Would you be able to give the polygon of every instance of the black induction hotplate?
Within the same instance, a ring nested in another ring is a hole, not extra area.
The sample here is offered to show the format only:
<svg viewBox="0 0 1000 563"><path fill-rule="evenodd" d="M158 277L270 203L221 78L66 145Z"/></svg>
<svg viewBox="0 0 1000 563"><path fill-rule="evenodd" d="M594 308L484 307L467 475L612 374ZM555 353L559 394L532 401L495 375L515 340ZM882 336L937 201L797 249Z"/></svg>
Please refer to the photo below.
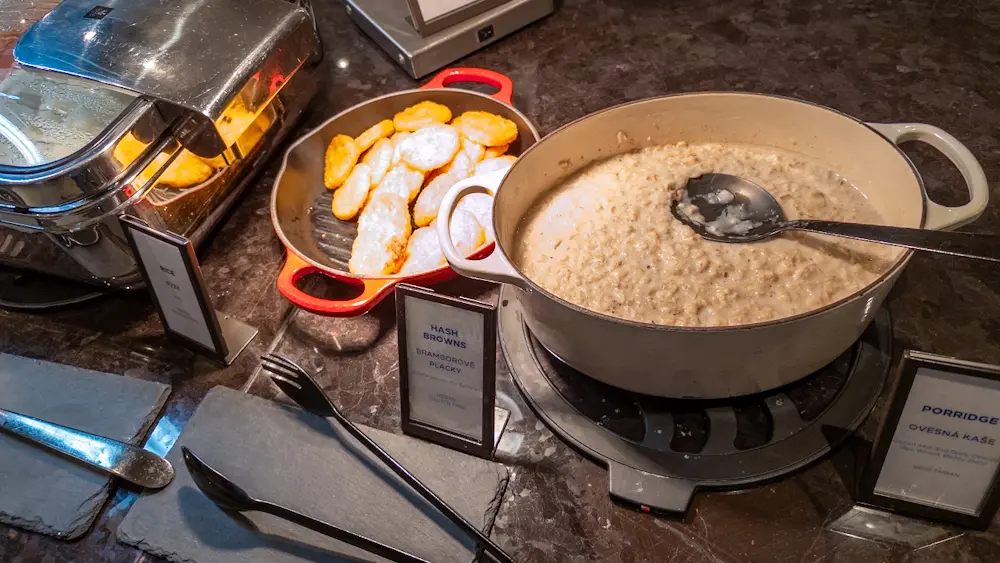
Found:
<svg viewBox="0 0 1000 563"><path fill-rule="evenodd" d="M769 481L794 471L824 456L851 434L871 412L884 384L890 362L891 322L887 310L880 311L859 341L828 365L792 384L762 394L718 400L668 399L643 395L609 386L571 368L545 349L523 322L518 303L511 289L503 288L500 300L499 329L502 348L513 379L536 414L559 436L582 453L608 468L610 494L615 501L646 512L677 514L686 512L697 489L732 489Z"/></svg>

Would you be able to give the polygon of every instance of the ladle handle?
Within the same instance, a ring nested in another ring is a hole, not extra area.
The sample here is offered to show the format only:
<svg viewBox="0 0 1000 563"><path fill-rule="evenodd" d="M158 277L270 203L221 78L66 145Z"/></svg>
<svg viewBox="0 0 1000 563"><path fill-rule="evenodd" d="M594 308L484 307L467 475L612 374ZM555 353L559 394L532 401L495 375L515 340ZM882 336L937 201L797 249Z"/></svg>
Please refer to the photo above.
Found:
<svg viewBox="0 0 1000 563"><path fill-rule="evenodd" d="M875 242L932 252L978 259L996 262L1000 262L1000 236L996 235L932 230L814 220L794 220L782 225L783 229L792 229L809 231L860 240Z"/></svg>

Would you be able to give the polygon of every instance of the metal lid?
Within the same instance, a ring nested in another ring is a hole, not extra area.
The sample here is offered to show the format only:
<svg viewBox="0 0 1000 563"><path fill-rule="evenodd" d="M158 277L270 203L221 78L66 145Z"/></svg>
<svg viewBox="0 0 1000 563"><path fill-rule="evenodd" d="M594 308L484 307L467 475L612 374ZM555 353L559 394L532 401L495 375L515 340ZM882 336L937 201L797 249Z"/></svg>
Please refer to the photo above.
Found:
<svg viewBox="0 0 1000 563"><path fill-rule="evenodd" d="M134 94L110 88L101 84L66 75L15 67L0 84L0 165L19 167L34 167L51 163L69 156L81 150L117 119L136 98Z"/></svg>
<svg viewBox="0 0 1000 563"><path fill-rule="evenodd" d="M211 157L232 145L283 85L314 52L317 42L308 11L283 0L105 0L105 5L96 5L93 0L66 0L24 33L14 49L15 60L21 65L69 74L120 88L190 111L204 123L207 148L190 147L202 156ZM246 116L234 127L232 114Z"/></svg>

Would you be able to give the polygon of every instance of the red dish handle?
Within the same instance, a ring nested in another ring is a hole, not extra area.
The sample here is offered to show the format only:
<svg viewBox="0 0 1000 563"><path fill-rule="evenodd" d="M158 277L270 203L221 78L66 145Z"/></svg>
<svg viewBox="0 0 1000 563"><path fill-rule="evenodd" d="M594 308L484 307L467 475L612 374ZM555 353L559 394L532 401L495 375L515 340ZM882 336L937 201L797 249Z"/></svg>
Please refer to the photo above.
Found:
<svg viewBox="0 0 1000 563"><path fill-rule="evenodd" d="M487 84L498 88L497 92L490 96L509 105L512 105L513 84L510 78L500 73L490 70L478 68L451 68L442 71L435 76L427 83L421 87L422 89L431 88L442 88L457 82L470 82Z"/></svg>
<svg viewBox="0 0 1000 563"><path fill-rule="evenodd" d="M301 291L294 285L298 280L310 274L320 272L320 269L304 261L293 253L288 251L285 264L278 276L277 286L281 294L294 304L313 313L330 316L349 317L362 315L370 310L390 293L397 283L398 279L361 279L364 289L359 296L342 301L318 298Z"/></svg>

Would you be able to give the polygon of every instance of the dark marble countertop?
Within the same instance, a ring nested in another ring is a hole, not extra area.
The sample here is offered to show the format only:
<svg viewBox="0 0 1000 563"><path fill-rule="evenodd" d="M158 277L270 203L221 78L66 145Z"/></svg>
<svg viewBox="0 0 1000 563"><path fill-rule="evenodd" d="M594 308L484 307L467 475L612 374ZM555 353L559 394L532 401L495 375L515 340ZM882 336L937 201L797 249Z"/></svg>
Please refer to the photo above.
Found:
<svg viewBox="0 0 1000 563"><path fill-rule="evenodd" d="M504 72L515 81L514 103L545 133L582 115L625 101L674 92L729 89L782 94L821 103L868 121L922 121L943 127L964 142L980 160L989 178L1000 178L1000 44L1000 4L988 2L851 1L803 3L783 1L604 1L566 1L554 15L459 62ZM224 385L273 398L278 391L256 373L258 356L274 349L319 372L322 382L354 421L399 432L398 371L394 310L391 298L363 318L326 318L295 310L276 291L274 282L285 252L271 229L267 204L275 167L273 162L200 254L205 277L218 308L260 328L261 334L235 364L223 370L166 341L145 293L116 295L66 310L31 314L0 311L0 351L170 383L174 390L155 440L169 442L210 387ZM503 360L499 360L499 394L516 408L499 460L512 467L512 479L493 534L518 561L645 561L778 562L933 561L990 562L1000 560L1000 527L963 533L920 550L830 533L826 526L852 506L850 499L829 459L771 484L732 493L699 493L686 521L656 518L614 506L607 496L607 470L577 454L537 420L511 385ZM890 299L896 349L908 347L990 363L1000 363L1000 271L993 265L943 257L915 256ZM315 5L327 53L321 73L325 83L308 119L312 124L366 99L417 85L347 19L342 2ZM134 492L123 488L113 497L89 535L70 544L0 526L0 562L102 563L156 560L115 542L115 528L134 500ZM918 166L935 201L955 205L967 198L958 172L933 151L917 145L906 149ZM496 286L458 280L440 286L442 292L496 300ZM1000 212L993 204L971 230L1000 232ZM867 420L862 432L871 436L877 416ZM313 291L323 291L323 281L314 281Z"/></svg>

